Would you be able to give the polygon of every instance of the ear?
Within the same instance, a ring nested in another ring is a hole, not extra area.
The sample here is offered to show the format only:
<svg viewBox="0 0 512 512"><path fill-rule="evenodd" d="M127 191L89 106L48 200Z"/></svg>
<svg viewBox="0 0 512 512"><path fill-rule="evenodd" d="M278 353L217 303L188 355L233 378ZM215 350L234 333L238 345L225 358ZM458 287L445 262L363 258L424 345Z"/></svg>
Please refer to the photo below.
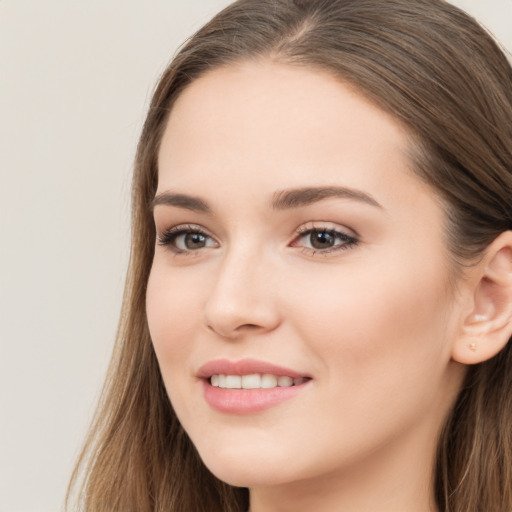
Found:
<svg viewBox="0 0 512 512"><path fill-rule="evenodd" d="M504 348L512 335L512 231L506 231L497 237L488 247L483 258L476 266L471 268L467 291L469 296L469 313L464 315L461 333L454 342L452 349L452 359L463 364L476 364L492 358Z"/></svg>

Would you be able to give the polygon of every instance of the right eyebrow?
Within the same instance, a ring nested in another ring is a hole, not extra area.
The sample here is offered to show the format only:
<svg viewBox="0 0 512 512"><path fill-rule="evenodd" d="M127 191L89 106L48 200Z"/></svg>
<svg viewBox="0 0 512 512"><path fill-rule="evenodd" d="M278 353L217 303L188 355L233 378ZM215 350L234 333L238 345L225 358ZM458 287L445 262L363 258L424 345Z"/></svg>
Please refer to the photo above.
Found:
<svg viewBox="0 0 512 512"><path fill-rule="evenodd" d="M153 211L156 206L161 205L174 206L201 213L211 213L211 209L207 203L201 198L184 194L168 192L163 192L154 198L150 205L150 211Z"/></svg>

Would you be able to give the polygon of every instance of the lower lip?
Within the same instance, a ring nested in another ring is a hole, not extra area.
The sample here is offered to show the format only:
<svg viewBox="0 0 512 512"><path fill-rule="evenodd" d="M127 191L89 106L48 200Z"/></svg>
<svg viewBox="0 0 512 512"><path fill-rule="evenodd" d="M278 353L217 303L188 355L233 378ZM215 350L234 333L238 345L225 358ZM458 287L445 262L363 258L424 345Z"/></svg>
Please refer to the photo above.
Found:
<svg viewBox="0 0 512 512"><path fill-rule="evenodd" d="M298 395L307 385L309 381L299 385L286 387L278 387L266 389L227 389L213 386L206 379L203 383L203 389L206 402L214 409L220 412L232 414L250 414L262 411L275 406Z"/></svg>

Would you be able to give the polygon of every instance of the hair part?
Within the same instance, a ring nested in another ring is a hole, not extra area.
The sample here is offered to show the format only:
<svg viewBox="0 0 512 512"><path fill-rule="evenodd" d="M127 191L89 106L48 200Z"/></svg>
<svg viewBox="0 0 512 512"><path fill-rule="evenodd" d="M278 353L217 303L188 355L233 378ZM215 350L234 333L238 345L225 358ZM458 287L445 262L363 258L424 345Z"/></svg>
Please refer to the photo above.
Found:
<svg viewBox="0 0 512 512"><path fill-rule="evenodd" d="M158 182L158 150L173 103L188 85L213 69L259 58L326 71L352 87L404 124L415 142L410 167L438 194L447 214L447 243L457 269L477 259L497 235L512 228L512 67L495 42L470 16L441 0L239 0L217 15L187 42L161 77L153 97L138 146L134 172L132 199L132 249L118 338L102 400L77 468L86 465L80 498L83 511L155 512L159 511L238 512L248 507L248 491L219 482L205 467L177 419L167 397L149 335L145 310L145 293L154 251L155 229L150 210ZM512 352L509 344L497 357L469 369L465 385L441 435L434 478L437 505L442 512L512 511Z"/></svg>

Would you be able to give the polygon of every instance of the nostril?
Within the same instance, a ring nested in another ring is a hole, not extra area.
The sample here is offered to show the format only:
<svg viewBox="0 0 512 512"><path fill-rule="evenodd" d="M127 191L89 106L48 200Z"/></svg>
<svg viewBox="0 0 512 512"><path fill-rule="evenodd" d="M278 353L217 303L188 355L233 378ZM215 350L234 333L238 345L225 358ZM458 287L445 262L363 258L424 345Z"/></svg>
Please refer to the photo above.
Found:
<svg viewBox="0 0 512 512"><path fill-rule="evenodd" d="M216 327L213 325L208 325L207 327L210 331L227 338L235 338L244 333L259 331L264 329L263 327L256 324L243 324L236 327L230 332L224 332L220 327Z"/></svg>

